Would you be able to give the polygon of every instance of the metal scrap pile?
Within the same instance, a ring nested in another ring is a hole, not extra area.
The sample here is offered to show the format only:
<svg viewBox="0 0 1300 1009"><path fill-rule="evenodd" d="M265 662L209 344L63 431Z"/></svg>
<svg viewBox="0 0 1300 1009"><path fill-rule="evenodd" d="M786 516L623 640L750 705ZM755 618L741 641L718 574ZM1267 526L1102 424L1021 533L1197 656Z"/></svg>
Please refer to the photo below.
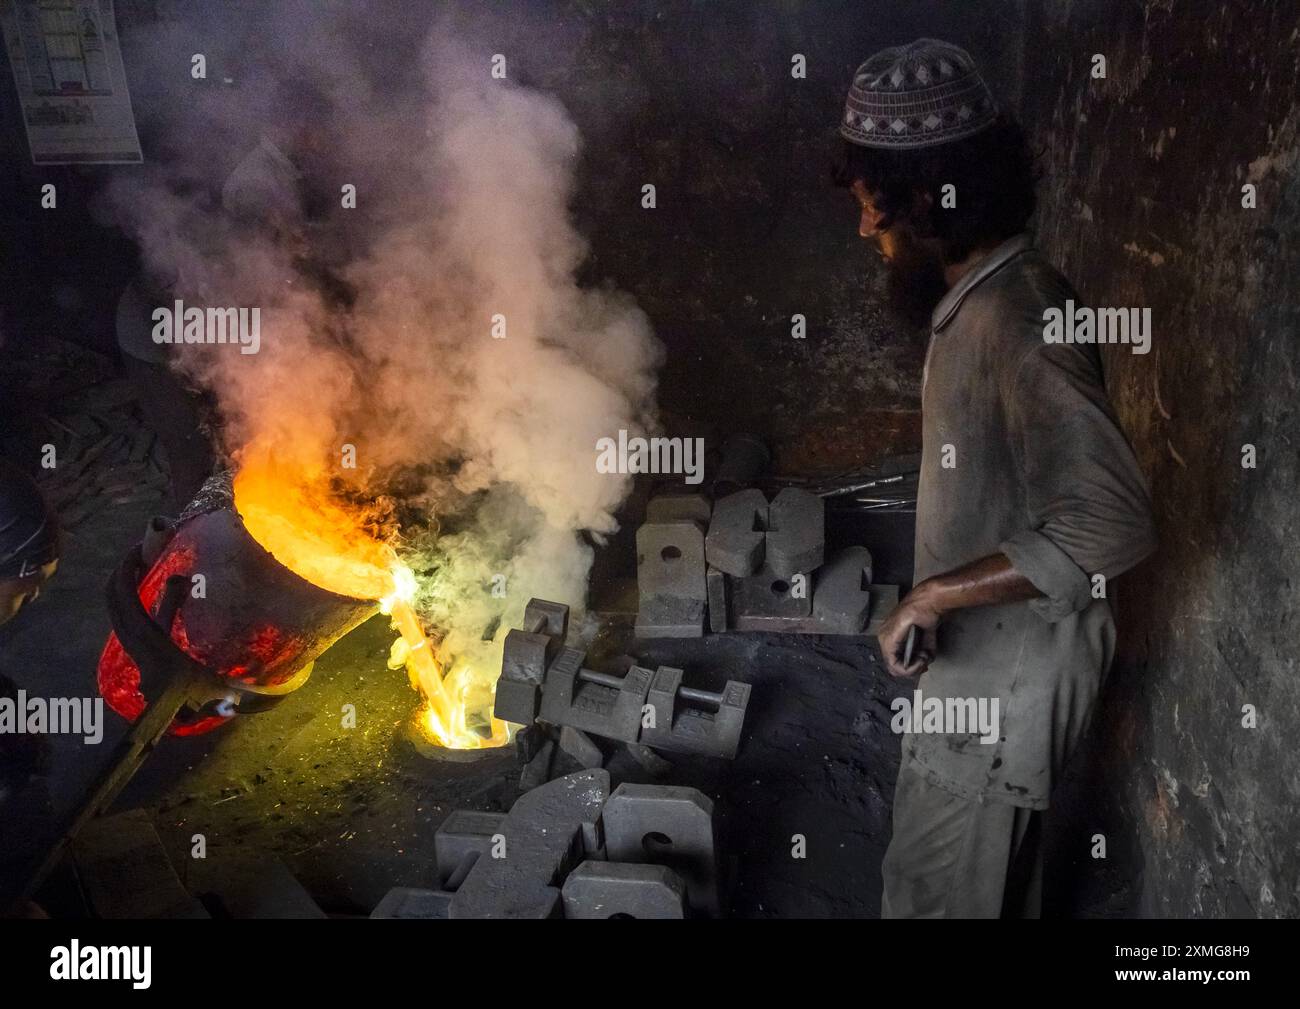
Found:
<svg viewBox="0 0 1300 1009"><path fill-rule="evenodd" d="M523 727L515 736L524 793L508 814L457 811L440 828L436 841L440 890L394 888L371 917L663 917L718 914L721 909L712 802L695 788L624 783L612 792L605 764L610 745L626 747L640 765L660 777L672 768L657 750L733 759L739 750L751 686L732 679L717 693L687 685L681 668L632 664L623 675L587 668L587 652L569 642L569 607L537 598L528 602L522 624L506 636L493 714ZM637 638L690 637L733 631L866 635L897 604L898 586L873 584L871 553L863 546L850 547L826 560L825 507L828 498L852 501L873 488L890 507L908 507L911 473L777 487L771 498L753 484L767 462L766 450L749 439L734 447L713 485L716 501L697 493L652 497L636 537L639 604ZM584 770L563 776L561 753Z"/></svg>
<svg viewBox="0 0 1300 1009"><path fill-rule="evenodd" d="M622 784L611 793L609 772L595 768L558 778L521 796L507 814L453 811L434 838L441 886L438 890L399 887L391 890L372 914L371 918L677 918L718 915L721 903L712 801L696 789L672 786Z"/></svg>
<svg viewBox="0 0 1300 1009"><path fill-rule="evenodd" d="M870 552L862 546L848 547L826 562L824 500L810 491L787 486L770 500L757 488L739 490L711 504L700 495L652 498L637 536L639 610L636 633L642 638L702 636L706 626L711 632L746 631L856 635L866 633L897 604L898 586L873 584Z"/></svg>
<svg viewBox="0 0 1300 1009"><path fill-rule="evenodd" d="M719 693L684 686L682 670L662 665L654 670L633 665L624 677L585 668L585 651L566 645L569 607L534 598L525 609L524 627L510 630L505 640L501 674L496 686L495 717L524 726L515 741L525 765L520 787L534 787L548 779L557 747L588 768L600 767L605 760L592 735L627 745L640 764L654 766L657 749L732 759L737 751L750 694L749 684L730 680Z"/></svg>

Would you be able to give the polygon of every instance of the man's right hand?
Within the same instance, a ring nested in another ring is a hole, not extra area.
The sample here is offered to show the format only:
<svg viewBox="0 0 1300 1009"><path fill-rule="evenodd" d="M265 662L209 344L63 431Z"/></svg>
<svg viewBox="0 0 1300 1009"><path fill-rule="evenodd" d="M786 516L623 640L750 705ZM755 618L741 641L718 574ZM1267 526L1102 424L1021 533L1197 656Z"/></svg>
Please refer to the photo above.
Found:
<svg viewBox="0 0 1300 1009"><path fill-rule="evenodd" d="M903 678L918 675L925 671L937 651L937 628L939 620L938 610L930 604L929 595L923 583L914 588L886 619L877 632L882 654L888 671L893 677ZM917 639L910 663L903 665L904 651L909 631L914 625L917 629Z"/></svg>

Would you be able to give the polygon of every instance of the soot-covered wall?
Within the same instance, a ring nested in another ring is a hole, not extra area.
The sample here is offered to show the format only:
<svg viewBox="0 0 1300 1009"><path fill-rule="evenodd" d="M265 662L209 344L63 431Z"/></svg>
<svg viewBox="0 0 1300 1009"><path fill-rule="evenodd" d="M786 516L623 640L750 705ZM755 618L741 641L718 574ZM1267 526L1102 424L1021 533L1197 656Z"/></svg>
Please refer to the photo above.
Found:
<svg viewBox="0 0 1300 1009"><path fill-rule="evenodd" d="M1151 485L1161 538L1160 552L1120 585L1121 648L1090 762L1083 769L1066 839L1085 890L1108 871L1089 855L1094 832L1107 834L1109 863L1129 868L1129 897L1112 900L1110 910L1163 915L1293 916L1299 913L1300 683L1296 661L1300 515L1297 506L1300 369L1297 292L1300 283L1299 8L1290 0L1245 3L1090 0L1031 5L1023 83L1025 115L1045 150L1039 238L1091 306L1150 306L1153 320L1152 350L1143 357L1113 346L1105 354L1109 389ZM1093 78L1094 54L1105 56L1106 78ZM1246 185L1255 186L1255 209L1242 207Z"/></svg>

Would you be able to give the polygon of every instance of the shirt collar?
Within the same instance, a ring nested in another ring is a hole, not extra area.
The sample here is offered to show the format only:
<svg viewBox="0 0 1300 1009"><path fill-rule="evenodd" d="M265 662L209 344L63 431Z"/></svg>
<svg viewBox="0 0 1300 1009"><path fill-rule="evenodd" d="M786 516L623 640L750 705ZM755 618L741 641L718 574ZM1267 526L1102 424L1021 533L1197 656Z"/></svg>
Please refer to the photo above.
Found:
<svg viewBox="0 0 1300 1009"><path fill-rule="evenodd" d="M957 282L943 297L932 313L932 331L937 332L945 326L955 314L968 293L1013 258L1032 246L1032 238L1029 233L1023 232L1000 244Z"/></svg>

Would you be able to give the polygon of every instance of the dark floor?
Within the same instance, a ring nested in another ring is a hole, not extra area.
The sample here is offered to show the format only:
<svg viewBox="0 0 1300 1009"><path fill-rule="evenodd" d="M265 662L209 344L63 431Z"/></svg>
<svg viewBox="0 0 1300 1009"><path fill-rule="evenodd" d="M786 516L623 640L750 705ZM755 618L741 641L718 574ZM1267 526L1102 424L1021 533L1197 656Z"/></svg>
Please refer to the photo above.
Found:
<svg viewBox="0 0 1300 1009"><path fill-rule="evenodd" d="M327 912L366 913L392 885L435 886L432 839L441 820L453 807L506 810L517 796L518 766L511 751L491 753L471 762L432 761L414 754L400 734L416 700L400 676L382 666L391 636L380 617L340 642L319 664L311 682L272 712L248 718L207 739L171 740L133 784L122 805L158 805L158 826L184 879L192 834L205 835L210 859L226 851L263 851L280 855ZM734 912L741 915L873 915L878 911L879 871L898 745L887 729L891 685L877 672L869 645L750 635L662 643L636 651L642 662L681 665L696 684L715 685L732 676L755 684L744 749L734 762L674 756L671 783L698 786L718 802L723 850L735 863ZM357 729L341 729L339 711L345 702L357 705ZM614 780L638 780L634 764L614 763ZM795 834L806 837L807 859L790 857ZM618 651L617 633L596 641L600 650Z"/></svg>

